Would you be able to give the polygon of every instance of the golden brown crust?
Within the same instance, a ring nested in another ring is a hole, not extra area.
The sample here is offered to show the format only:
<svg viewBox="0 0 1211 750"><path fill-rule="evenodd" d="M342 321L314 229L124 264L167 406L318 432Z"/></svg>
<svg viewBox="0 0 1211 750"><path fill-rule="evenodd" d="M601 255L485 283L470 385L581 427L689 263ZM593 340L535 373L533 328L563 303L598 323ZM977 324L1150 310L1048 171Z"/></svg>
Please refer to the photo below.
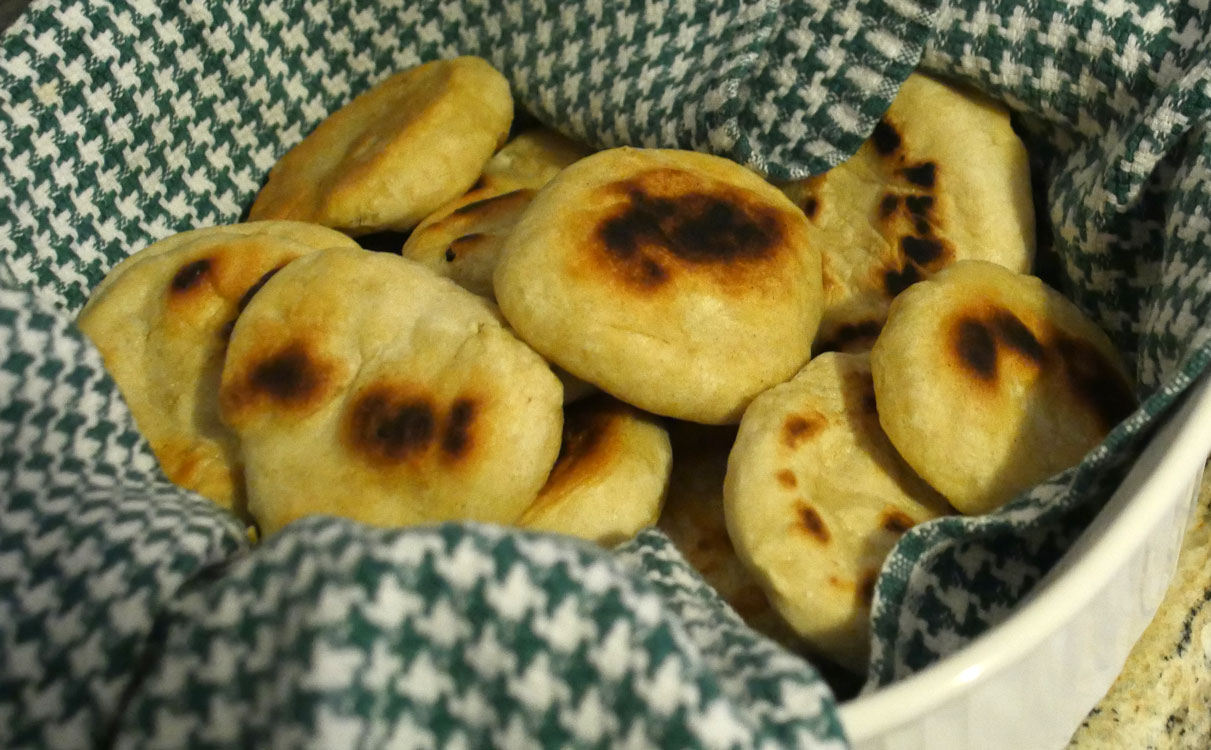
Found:
<svg viewBox="0 0 1211 750"><path fill-rule="evenodd" d="M911 526L949 511L945 502L914 473L896 453L879 425L867 355L830 353L814 358L794 379L757 397L746 412L729 460L724 495L728 528L739 556L764 588L774 606L813 650L859 674L863 669L868 645L868 621L871 598L881 562L898 538Z"/></svg>
<svg viewBox="0 0 1211 750"><path fill-rule="evenodd" d="M233 331L222 382L223 416L240 436L247 469L250 511L267 534L294 519L312 513L331 513L385 526L445 520L514 522L535 497L554 462L559 447L562 389L546 363L504 329L490 304L408 260L387 254L355 250L319 254L301 266L289 266L271 278L244 311Z"/></svg>
<svg viewBox="0 0 1211 750"><path fill-rule="evenodd" d="M603 395L597 395L566 407L560 451L552 471L531 510L540 510L569 489L598 474L622 450L620 430L621 422L630 416L639 414L635 409Z"/></svg>
<svg viewBox="0 0 1211 750"><path fill-rule="evenodd" d="M964 513L981 513L994 509L1019 492L1074 463L1134 408L1136 402L1126 373L1109 339L1070 302L1035 278L980 261L960 261L898 298L871 356L881 420L891 440L912 466Z"/></svg>
<svg viewBox="0 0 1211 750"><path fill-rule="evenodd" d="M292 219L315 222L357 235L378 231L409 229L434 210L469 189L508 131L513 112L508 82L485 61L471 56L430 62L390 76L331 115L278 161L249 212L252 219Z"/></svg>
<svg viewBox="0 0 1211 750"><path fill-rule="evenodd" d="M810 219L810 237L823 253L826 305L814 351L868 352L885 319L892 298L958 259L986 259L1020 272L1028 271L1034 253L1034 222L1026 151L1012 130L1007 110L983 97L956 89L917 73L908 79L868 140L851 159L821 175L782 186Z"/></svg>
<svg viewBox="0 0 1211 750"><path fill-rule="evenodd" d="M264 222L196 230L169 237L135 254L115 267L97 288L78 318L82 330L96 343L168 478L238 512L243 512L244 489L236 439L219 420L218 379L230 331L241 312L269 276L294 259L334 243L355 246L351 239L321 227L290 222Z"/></svg>
<svg viewBox="0 0 1211 750"><path fill-rule="evenodd" d="M522 515L518 523L523 527L569 534L611 546L631 538L643 528L655 524L663 504L671 461L671 450L667 433L655 418L603 394L598 394L566 406L560 453L546 482L529 508Z"/></svg>

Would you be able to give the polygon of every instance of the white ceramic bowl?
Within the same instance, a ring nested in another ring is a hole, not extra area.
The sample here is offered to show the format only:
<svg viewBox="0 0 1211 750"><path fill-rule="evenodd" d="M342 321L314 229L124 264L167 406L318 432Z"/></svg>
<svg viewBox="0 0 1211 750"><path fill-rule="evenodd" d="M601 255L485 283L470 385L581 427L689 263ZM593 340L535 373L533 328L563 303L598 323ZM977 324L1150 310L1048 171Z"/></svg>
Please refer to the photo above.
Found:
<svg viewBox="0 0 1211 750"><path fill-rule="evenodd" d="M1064 747L1085 716L1113 683L1134 643L1155 614L1175 568L1184 530L1211 446L1211 377L1204 376L1189 392L1184 403L1147 446L1105 508L1056 567L1009 618L959 652L906 679L841 705L840 716L855 750L1003 750L1045 750Z"/></svg>

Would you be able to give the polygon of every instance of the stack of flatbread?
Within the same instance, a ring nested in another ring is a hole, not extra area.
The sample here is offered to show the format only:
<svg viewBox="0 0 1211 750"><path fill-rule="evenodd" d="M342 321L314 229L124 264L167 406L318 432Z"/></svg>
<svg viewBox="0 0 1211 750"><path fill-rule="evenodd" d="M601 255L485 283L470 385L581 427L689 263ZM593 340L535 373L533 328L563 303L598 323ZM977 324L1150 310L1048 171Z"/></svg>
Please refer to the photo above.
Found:
<svg viewBox="0 0 1211 750"><path fill-rule="evenodd" d="M507 81L483 60L457 57L394 74L332 115L275 164L245 223L185 232L137 252L110 272L80 315L170 478L239 513L267 535L306 515L327 513L385 526L465 520L511 524L615 545L657 522L741 616L780 641L860 672L867 658L868 613L883 559L905 530L946 513L985 513L1082 456L1135 404L1130 381L1107 337L1069 301L1030 275L1035 227L1026 154L1002 107L924 76L911 77L867 143L846 163L809 180L776 186L728 159L688 151L619 148L596 152L543 127L511 134L514 111ZM357 238L398 232L400 253L370 253Z"/></svg>

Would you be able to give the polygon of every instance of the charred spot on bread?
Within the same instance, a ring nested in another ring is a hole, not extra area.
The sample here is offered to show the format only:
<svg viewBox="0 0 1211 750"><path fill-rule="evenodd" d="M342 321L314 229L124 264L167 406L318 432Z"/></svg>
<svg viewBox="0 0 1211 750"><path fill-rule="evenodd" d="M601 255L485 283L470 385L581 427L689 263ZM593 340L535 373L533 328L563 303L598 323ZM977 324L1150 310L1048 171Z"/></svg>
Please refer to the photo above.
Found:
<svg viewBox="0 0 1211 750"><path fill-rule="evenodd" d="M802 500L797 507L799 528L822 544L828 543L831 538L830 532L822 517L814 508Z"/></svg>
<svg viewBox="0 0 1211 750"><path fill-rule="evenodd" d="M721 184L703 183L690 173L666 169L650 171L613 185L608 190L623 197L597 224L594 234L595 241L616 273L640 288L658 288L673 278L674 267L724 269L765 260L775 255L785 240L783 218L778 210L749 195L746 191Z"/></svg>
<svg viewBox="0 0 1211 750"><path fill-rule="evenodd" d="M884 512L881 517L880 525L886 531L893 534L900 535L904 533L915 525L915 523L912 518L902 511L889 507Z"/></svg>
<svg viewBox="0 0 1211 750"><path fill-rule="evenodd" d="M910 263L900 268L890 268L885 270L883 277L884 287L889 297L894 297L923 278L917 268Z"/></svg>
<svg viewBox="0 0 1211 750"><path fill-rule="evenodd" d="M395 463L426 450L434 438L436 430L436 418L432 404L427 400L412 394L401 393L388 386L375 386L364 391L356 397L349 412L347 432L348 443L355 453L376 461Z"/></svg>
<svg viewBox="0 0 1211 750"><path fill-rule="evenodd" d="M991 315L991 323L999 341L1006 346L1039 365L1043 363L1045 355L1044 349L1040 342L1030 330L1018 317L1008 310L998 309Z"/></svg>
<svg viewBox="0 0 1211 750"><path fill-rule="evenodd" d="M876 125L872 133L871 140L877 152L883 156L889 156L895 153L901 145L902 138L893 125L885 119L881 119Z"/></svg>
<svg viewBox="0 0 1211 750"><path fill-rule="evenodd" d="M795 449L804 441L809 439L824 427L825 423L823 416L816 413L806 415L793 414L787 417L784 423L782 432L783 442L788 448Z"/></svg>
<svg viewBox="0 0 1211 750"><path fill-rule="evenodd" d="M727 197L705 193L690 193L667 198L650 196L640 188L629 192L629 201L625 210L602 224L600 234L607 249L620 256L629 257L642 245L650 243L667 249L678 258L695 263L725 262L734 258L763 255L780 240L781 234L777 219L760 209L755 210Z"/></svg>
<svg viewBox="0 0 1211 750"><path fill-rule="evenodd" d="M294 339L267 356L256 358L220 390L220 407L225 419L238 421L247 410L252 409L255 413L265 409L294 412L305 411L319 403L324 392L331 382L333 369L331 365L315 357L303 341Z"/></svg>
<svg viewBox="0 0 1211 750"><path fill-rule="evenodd" d="M899 204L899 196L890 193L884 195L880 202L879 209L879 216L883 219L887 219L893 215L897 209Z"/></svg>
<svg viewBox="0 0 1211 750"><path fill-rule="evenodd" d="M925 162L902 168L901 172L908 181L915 185L925 188L933 188L936 181L937 168L935 162Z"/></svg>
<svg viewBox="0 0 1211 750"><path fill-rule="evenodd" d="M442 461L460 461L473 451L476 419L480 408L476 398L461 396L454 399L446 413L424 392L415 388L388 383L379 383L363 389L353 401L347 413L344 441L350 450L374 463L395 464L417 457L433 449L438 451Z"/></svg>
<svg viewBox="0 0 1211 750"><path fill-rule="evenodd" d="M941 241L933 238L906 235L901 238L901 248L907 258L917 265L923 267L929 267L947 255L947 249Z"/></svg>
<svg viewBox="0 0 1211 750"><path fill-rule="evenodd" d="M964 317L958 321L953 338L953 346L959 360L970 373L983 380L995 380L997 373L997 342L992 330L981 320L971 317Z"/></svg>
<svg viewBox="0 0 1211 750"><path fill-rule="evenodd" d="M1090 343L1064 335L1057 335L1053 344L1063 366L1063 370L1071 392L1096 416L1106 433L1134 410L1136 403L1135 395L1116 367L1095 347Z"/></svg>
<svg viewBox="0 0 1211 750"><path fill-rule="evenodd" d="M923 217L928 216L934 205L934 198L929 195L912 195L905 198L905 205L911 215L915 217Z"/></svg>
<svg viewBox="0 0 1211 750"><path fill-rule="evenodd" d="M953 335L954 349L959 361L975 376L989 382L996 380L1000 355L1016 355L1017 360L1035 368L1045 368L1064 379L1069 392L1097 418L1106 432L1135 409L1136 400L1130 386L1116 366L1093 344L1057 330L1045 330L1036 335L1014 312L998 307L978 313L967 313L956 322Z"/></svg>
<svg viewBox="0 0 1211 750"><path fill-rule="evenodd" d="M442 451L448 458L457 459L466 455L470 449L472 437L472 424L475 419L477 411L477 405L474 400L467 398L459 398L454 401L447 418L441 444Z"/></svg>
<svg viewBox="0 0 1211 750"><path fill-rule="evenodd" d="M170 289L173 294L182 294L198 286L212 268L212 260L208 258L202 258L188 263L181 267L174 275L170 283Z"/></svg>
<svg viewBox="0 0 1211 750"><path fill-rule="evenodd" d="M434 436L435 425L434 412L428 402L417 400L395 401L389 393L370 393L361 395L352 411L350 436L356 447L376 458L382 458L395 462L413 453L424 451Z"/></svg>
<svg viewBox="0 0 1211 750"><path fill-rule="evenodd" d="M819 211L820 205L819 197L814 196L808 196L803 202L802 209L807 218L810 220L814 219Z"/></svg>
<svg viewBox="0 0 1211 750"><path fill-rule="evenodd" d="M305 347L296 342L264 360L252 369L249 376L249 384L256 390L265 394L275 400L286 402L304 400L314 392L319 384L320 376L313 365Z"/></svg>

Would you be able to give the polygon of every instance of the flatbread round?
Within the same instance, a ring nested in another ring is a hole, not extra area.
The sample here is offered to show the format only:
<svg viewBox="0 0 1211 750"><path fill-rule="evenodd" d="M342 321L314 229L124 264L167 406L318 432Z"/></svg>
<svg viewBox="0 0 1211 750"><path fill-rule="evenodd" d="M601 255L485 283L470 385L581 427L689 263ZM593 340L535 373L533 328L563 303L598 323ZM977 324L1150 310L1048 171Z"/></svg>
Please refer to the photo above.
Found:
<svg viewBox="0 0 1211 750"><path fill-rule="evenodd" d="M79 315L79 327L97 346L167 478L239 513L244 509L242 470L235 435L221 423L218 414L218 385L228 336L239 311L267 276L296 258L329 246L356 246L352 240L327 228L293 222L260 222L195 230L168 237L138 252L116 265L96 289Z"/></svg>
<svg viewBox="0 0 1211 750"><path fill-rule="evenodd" d="M502 311L520 336L553 362L607 392L646 411L704 423L736 422L753 395L792 376L808 357L821 303L819 255L805 240L806 218L778 191L741 166L717 157L681 151L620 148L597 153L568 167L539 193L508 239L493 282Z"/></svg>
<svg viewBox="0 0 1211 750"><path fill-rule="evenodd" d="M907 79L872 136L851 159L819 176L785 185L783 189L810 218L809 241L822 253L825 306L814 351L869 351L884 321L890 300L909 285L960 259L988 260L1022 273L1029 270L1035 250L1035 228L1027 154L1003 106L978 93L952 87L919 73Z"/></svg>
<svg viewBox="0 0 1211 750"><path fill-rule="evenodd" d="M929 281L914 286L892 304L887 325L871 353L881 423L892 441L911 466L963 513L978 514L993 510L1019 493L1077 462L1136 406L1130 379L1110 339L1070 301L1035 277L1014 273L992 263L965 261L953 265Z"/></svg>
<svg viewBox="0 0 1211 750"><path fill-rule="evenodd" d="M882 562L904 530L949 511L945 501L914 473L897 454L880 427L867 355L829 353L813 359L793 380L759 395L745 413L730 457L723 492L728 531L742 561L758 577L775 608L818 653L855 672L864 672L868 655L870 603Z"/></svg>
<svg viewBox="0 0 1211 750"><path fill-rule="evenodd" d="M576 536L610 547L633 538L642 529L656 524L664 500L672 457L667 433L657 419L610 397L600 394L566 407L560 454L548 479L534 502L522 515L518 522L521 527Z"/></svg>
<svg viewBox="0 0 1211 750"><path fill-rule="evenodd" d="M83 315L86 310L100 300L111 285L134 265L202 238L213 238L216 234L229 235L268 235L294 241L315 249L334 247L358 247L357 243L344 233L313 223L289 220L268 220L264 221L253 221L188 230L165 237L119 261L93 289L88 300L79 314Z"/></svg>
<svg viewBox="0 0 1211 750"><path fill-rule="evenodd" d="M244 311L233 331L220 389L221 416L239 434L246 471L250 512L267 535L302 515L327 513L384 526L462 519L510 523L534 500L558 454L562 419L560 384L543 360L504 329L489 303L399 256L358 250L331 250L305 258L274 276Z"/></svg>
<svg viewBox="0 0 1211 750"><path fill-rule="evenodd" d="M756 577L751 574L736 554L727 532L723 503L723 487L729 453L734 442L736 427L711 427L682 423L671 431L674 456L667 497L658 525L678 549L684 558L750 627L793 650L798 650L803 643L770 604Z"/></svg>
<svg viewBox="0 0 1211 750"><path fill-rule="evenodd" d="M421 263L440 275L448 277L474 293L493 299L492 277L505 239L527 208L537 191L564 168L590 153L588 149L553 131L540 128L523 133L505 145L487 164L481 177L468 192L435 211L414 229L401 251L404 256Z"/></svg>
<svg viewBox="0 0 1211 750"><path fill-rule="evenodd" d="M298 219L336 228L355 236L378 231L410 229L430 213L469 189L494 151L505 141L512 117L512 100L507 80L480 57L461 57L450 60L435 61L392 75L336 111L278 161L250 210L251 219Z"/></svg>

